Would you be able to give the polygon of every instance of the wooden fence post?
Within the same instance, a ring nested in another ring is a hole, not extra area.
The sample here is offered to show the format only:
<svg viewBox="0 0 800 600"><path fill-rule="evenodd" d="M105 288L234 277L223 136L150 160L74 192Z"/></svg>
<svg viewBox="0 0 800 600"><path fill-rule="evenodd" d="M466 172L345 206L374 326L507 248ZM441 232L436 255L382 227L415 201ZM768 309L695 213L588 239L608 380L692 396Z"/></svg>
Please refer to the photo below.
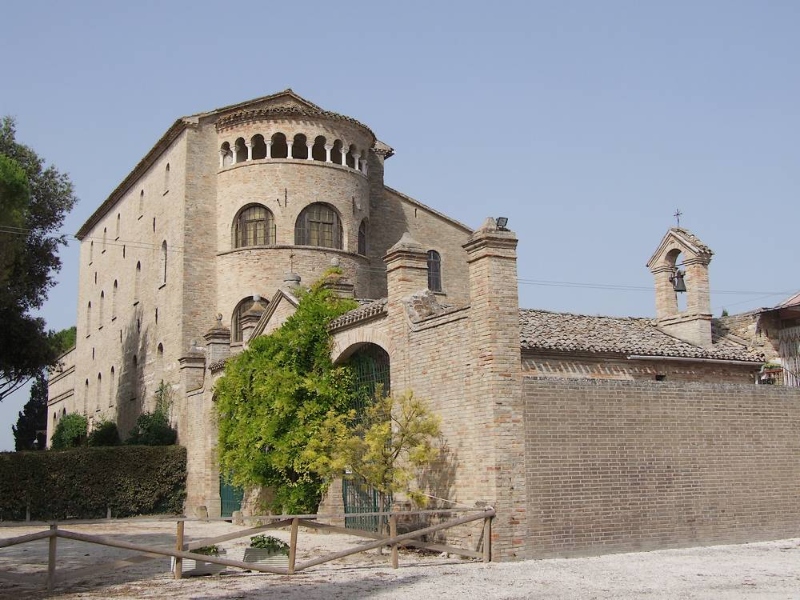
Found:
<svg viewBox="0 0 800 600"><path fill-rule="evenodd" d="M299 518L293 518L291 526L290 543L288 563L288 568L287 573L292 576L295 572L295 567L299 522Z"/></svg>
<svg viewBox="0 0 800 600"><path fill-rule="evenodd" d="M52 592L55 586L56 570L57 533L57 524L50 524L49 550L48 553L48 566L47 581L46 583L48 592Z"/></svg>
<svg viewBox="0 0 800 600"><path fill-rule="evenodd" d="M492 517L486 517L484 520L483 543L483 562L491 562L491 547L492 525Z"/></svg>
<svg viewBox="0 0 800 600"><path fill-rule="evenodd" d="M397 514L391 513L389 521L389 533L391 539L397 536ZM394 570L398 568L398 543L392 543L391 548L391 565Z"/></svg>
<svg viewBox="0 0 800 600"><path fill-rule="evenodd" d="M184 539L184 528L185 524L182 520L177 522L176 543L176 550L183 551ZM174 579L182 579L182 557L175 557Z"/></svg>

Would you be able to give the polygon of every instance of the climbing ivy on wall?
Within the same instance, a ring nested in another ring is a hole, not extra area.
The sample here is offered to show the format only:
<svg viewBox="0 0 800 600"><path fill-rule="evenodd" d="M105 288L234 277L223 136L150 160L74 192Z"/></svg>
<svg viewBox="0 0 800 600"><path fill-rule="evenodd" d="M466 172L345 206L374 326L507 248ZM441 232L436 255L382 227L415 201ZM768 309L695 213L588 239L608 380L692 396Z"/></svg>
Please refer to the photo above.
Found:
<svg viewBox="0 0 800 600"><path fill-rule="evenodd" d="M314 513L327 487L327 478L312 470L303 453L310 439L315 435L329 411L346 412L354 389L354 379L350 367L333 365L330 358L331 340L327 327L332 320L357 306L354 301L337 297L322 285L324 280L299 293L299 303L296 311L280 328L269 335L256 338L245 351L229 360L215 387L215 408L218 419L219 435L218 449L221 473L233 483L243 487L262 486L273 490L272 511L287 513ZM337 273L329 273L325 277L336 277Z"/></svg>

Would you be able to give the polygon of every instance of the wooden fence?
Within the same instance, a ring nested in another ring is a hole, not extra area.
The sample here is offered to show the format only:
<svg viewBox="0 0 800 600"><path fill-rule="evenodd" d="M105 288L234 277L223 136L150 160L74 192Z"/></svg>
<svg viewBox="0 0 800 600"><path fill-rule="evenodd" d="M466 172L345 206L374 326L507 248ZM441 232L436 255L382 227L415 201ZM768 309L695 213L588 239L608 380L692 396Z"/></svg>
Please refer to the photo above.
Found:
<svg viewBox="0 0 800 600"><path fill-rule="evenodd" d="M174 547L151 546L66 530L64 527L76 524L118 523L134 521L129 519L117 520L72 521L43 523L16 523L11 526L47 526L44 531L0 540L0 549L48 538L48 566L44 581L32 583L43 583L50 592L56 584L75 578L87 578L163 556L174 557L174 577L179 580L182 576L183 559L188 559L259 572L290 575L324 563L385 546L391 546L389 561L393 568L398 568L400 546L410 546L478 559L487 562L491 560L491 529L495 511L492 507L479 509L453 509L387 512L359 513L359 516L388 517L389 531L387 535L370 531L351 529L325 523L319 519L342 519L346 514L261 516L245 517L252 521L269 521L268 523L185 544L184 539L187 523L231 519L194 519L175 516L176 530ZM202 547L256 534L265 530L290 528L289 554L287 567L253 563L195 553L191 551ZM123 549L141 553L124 559L92 566L57 572L59 538ZM349 549L325 555L297 564L298 531L300 527L346 534L372 540ZM483 519L482 550L473 550L421 540L424 536ZM398 520L410 517L444 515L446 519L439 523L401 534L397 534ZM0 580L31 585L33 576L0 571ZM458 513L468 513L460 517L446 518Z"/></svg>

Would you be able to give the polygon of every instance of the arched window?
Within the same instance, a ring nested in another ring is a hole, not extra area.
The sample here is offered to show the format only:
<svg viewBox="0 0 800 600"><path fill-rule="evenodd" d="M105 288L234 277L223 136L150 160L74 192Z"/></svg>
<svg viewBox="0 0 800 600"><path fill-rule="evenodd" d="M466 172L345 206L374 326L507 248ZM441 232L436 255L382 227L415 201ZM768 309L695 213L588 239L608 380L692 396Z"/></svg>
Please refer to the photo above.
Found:
<svg viewBox="0 0 800 600"><path fill-rule="evenodd" d="M167 242L163 240L161 247L160 269L161 283L164 284L167 282L167 255L168 251L167 246Z"/></svg>
<svg viewBox="0 0 800 600"><path fill-rule="evenodd" d="M327 160L326 139L324 136L316 136L314 144L312 148L312 156L313 160L324 162Z"/></svg>
<svg viewBox="0 0 800 600"><path fill-rule="evenodd" d="M285 134L279 132L274 134L271 139L272 140L271 149L271 158L281 159L282 158L287 158L288 154L288 147Z"/></svg>
<svg viewBox="0 0 800 600"><path fill-rule="evenodd" d="M427 251L428 283L428 289L434 292L442 292L441 263L441 258L438 252L434 250Z"/></svg>
<svg viewBox="0 0 800 600"><path fill-rule="evenodd" d="M91 302L88 302L86 316L86 322L87 336L90 335L91 330L92 318L92 306Z"/></svg>
<svg viewBox="0 0 800 600"><path fill-rule="evenodd" d="M140 190L139 203L139 213L140 217L143 214L144 210L144 200L145 194L144 190Z"/></svg>
<svg viewBox="0 0 800 600"><path fill-rule="evenodd" d="M237 214L234 222L233 235L235 248L260 245L269 245L275 243L275 229L274 218L271 212L262 205L253 204L245 207Z"/></svg>
<svg viewBox="0 0 800 600"><path fill-rule="evenodd" d="M104 308L104 301L105 297L104 295L104 291L101 291L99 303L98 318L98 328L103 328Z"/></svg>
<svg viewBox="0 0 800 600"><path fill-rule="evenodd" d="M343 154L342 152L343 144L341 140L337 139L334 142L331 152L331 162L339 165L343 164Z"/></svg>
<svg viewBox="0 0 800 600"><path fill-rule="evenodd" d="M233 154L231 150L229 142L225 142L221 145L220 152L220 168L225 167L231 165L233 162Z"/></svg>
<svg viewBox="0 0 800 600"><path fill-rule="evenodd" d="M299 159L308 159L308 154L307 139L304 134L296 134L293 139L292 154L292 158Z"/></svg>
<svg viewBox="0 0 800 600"><path fill-rule="evenodd" d="M361 221L359 228L358 235L358 253L362 255L367 255L367 228L366 219Z"/></svg>
<svg viewBox="0 0 800 600"><path fill-rule="evenodd" d="M101 406L102 390L102 377L101 373L98 373L97 378L96 401L95 407L98 412Z"/></svg>
<svg viewBox="0 0 800 600"><path fill-rule="evenodd" d="M303 210L296 221L295 232L295 244L342 249L342 225L338 214L330 205L319 203L309 205Z"/></svg>
<svg viewBox="0 0 800 600"><path fill-rule="evenodd" d="M350 146L346 155L346 165L352 168L356 168L355 161L355 154L357 153L357 149L354 145L350 145Z"/></svg>
<svg viewBox="0 0 800 600"><path fill-rule="evenodd" d="M157 347L157 352L156 359L157 357L157 362L156 364L158 369L163 369L163 364L164 348L162 343L159 343Z"/></svg>
<svg viewBox="0 0 800 600"><path fill-rule="evenodd" d="M113 284L112 293L111 316L112 320L116 319L117 313L117 303L118 283L116 279Z"/></svg>
<svg viewBox="0 0 800 600"><path fill-rule="evenodd" d="M237 163L246 162L248 154L244 139L242 138L238 138L235 143L234 147L235 157L235 162Z"/></svg>
<svg viewBox="0 0 800 600"><path fill-rule="evenodd" d="M116 392L115 387L115 369L113 365L110 370L109 391L109 401L108 406L111 407L113 406Z"/></svg>
<svg viewBox="0 0 800 600"><path fill-rule="evenodd" d="M243 342L243 328L242 317L254 306L254 301L252 297L247 297L240 301L235 308L232 315L231 324L231 330L232 342Z"/></svg>
<svg viewBox="0 0 800 600"><path fill-rule="evenodd" d="M141 263L137 262L135 270L134 289L134 304L139 303L139 298L141 278Z"/></svg>
<svg viewBox="0 0 800 600"><path fill-rule="evenodd" d="M263 135L257 134L251 139L252 151L252 159L257 160L266 158L266 144Z"/></svg>

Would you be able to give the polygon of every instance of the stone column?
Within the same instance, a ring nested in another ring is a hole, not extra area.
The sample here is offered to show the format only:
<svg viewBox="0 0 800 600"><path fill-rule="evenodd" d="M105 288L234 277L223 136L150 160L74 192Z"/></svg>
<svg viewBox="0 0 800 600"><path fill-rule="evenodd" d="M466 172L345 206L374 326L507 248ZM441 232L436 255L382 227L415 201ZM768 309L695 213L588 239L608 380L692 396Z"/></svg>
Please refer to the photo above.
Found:
<svg viewBox="0 0 800 600"><path fill-rule="evenodd" d="M247 149L247 161L252 161L252 142L248 141L244 143Z"/></svg>
<svg viewBox="0 0 800 600"><path fill-rule="evenodd" d="M271 159L271 151L272 143L271 139L268 141L265 140L266 150L266 154L265 158L267 159Z"/></svg>
<svg viewBox="0 0 800 600"><path fill-rule="evenodd" d="M313 146L313 142L309 141L308 140L306 144L307 148L307 160L313 160L312 152Z"/></svg>
<svg viewBox="0 0 800 600"><path fill-rule="evenodd" d="M292 156L293 140L289 140L287 137L287 158L291 160Z"/></svg>
<svg viewBox="0 0 800 600"><path fill-rule="evenodd" d="M328 163L332 162L331 158L331 154L332 146L327 144L324 146L326 153L326 157L325 161Z"/></svg>

